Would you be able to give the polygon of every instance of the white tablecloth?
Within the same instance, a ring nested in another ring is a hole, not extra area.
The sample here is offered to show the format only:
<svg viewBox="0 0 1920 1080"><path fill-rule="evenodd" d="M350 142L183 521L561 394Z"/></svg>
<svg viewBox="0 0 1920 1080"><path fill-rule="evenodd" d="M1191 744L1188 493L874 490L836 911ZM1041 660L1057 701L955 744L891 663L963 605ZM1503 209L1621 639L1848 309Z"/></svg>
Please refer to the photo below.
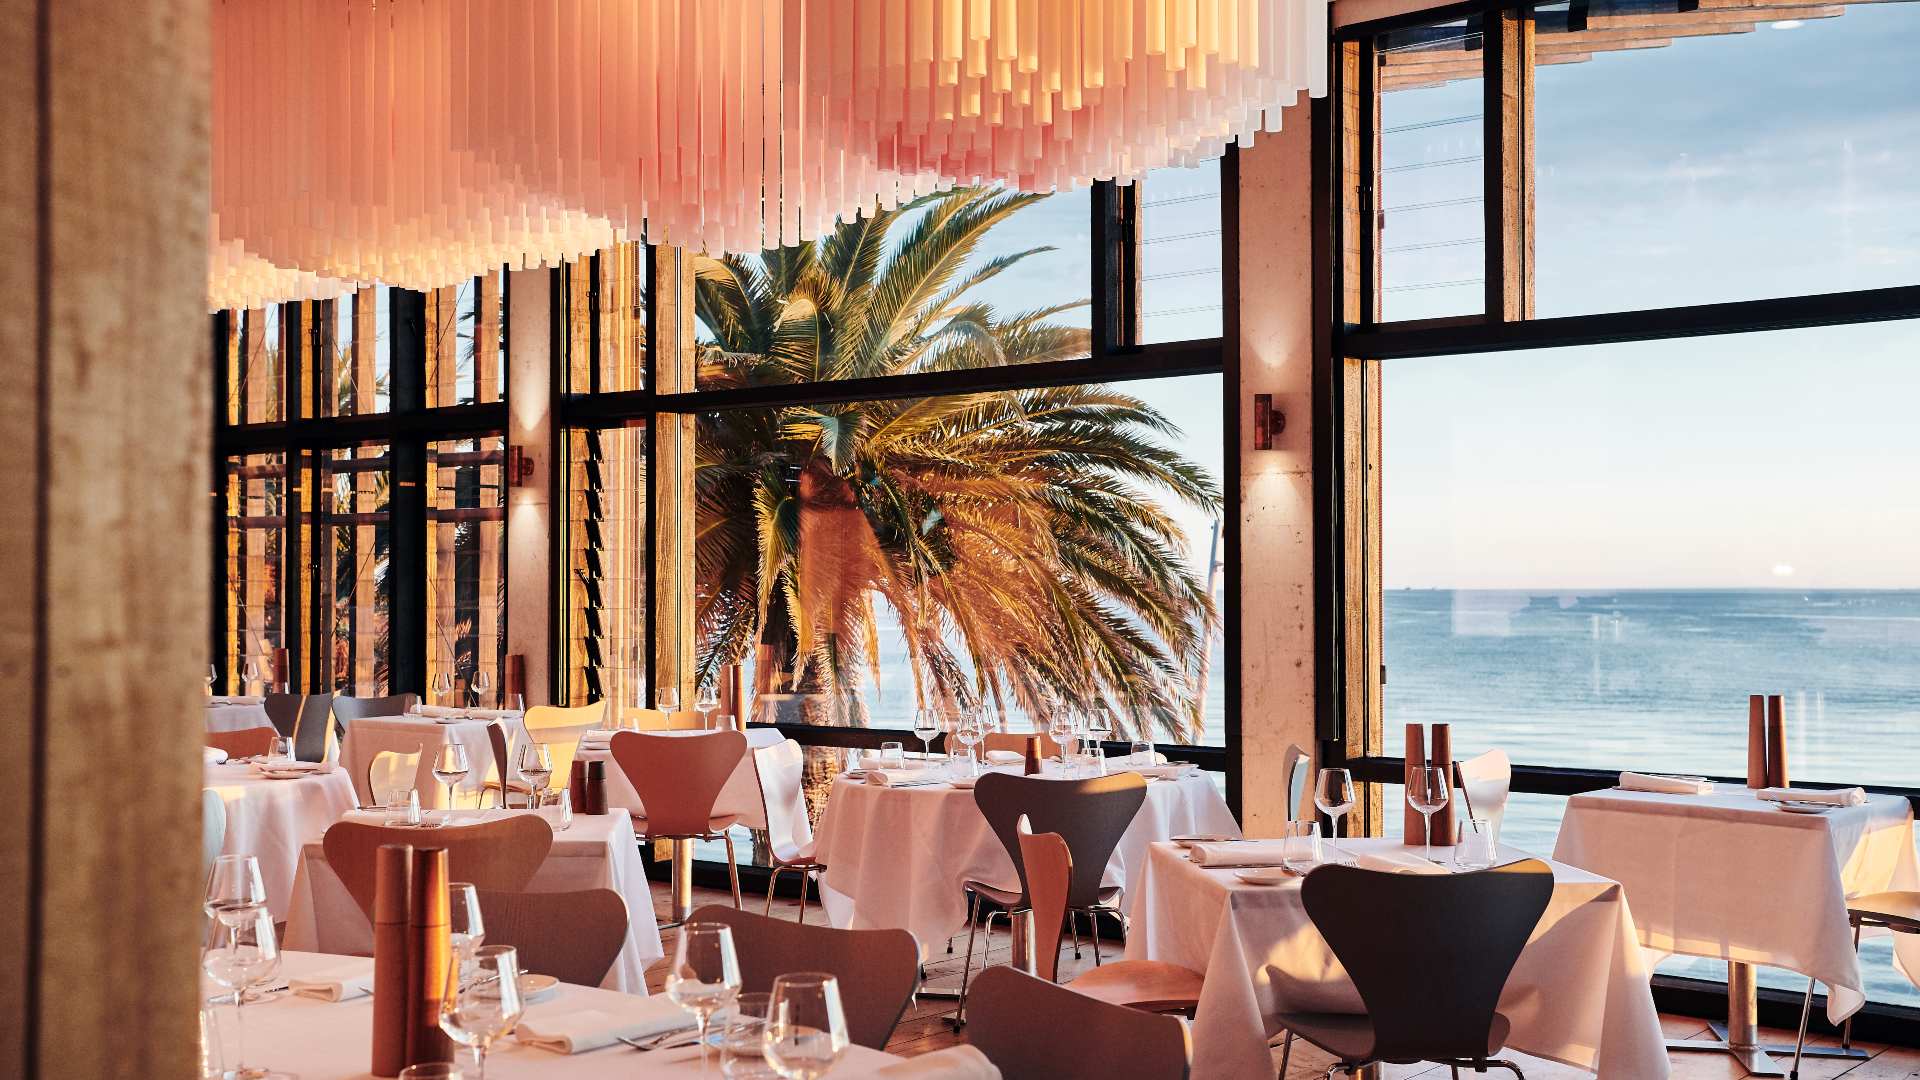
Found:
<svg viewBox="0 0 1920 1080"><path fill-rule="evenodd" d="M842 780L836 782L816 833L819 860L828 867L822 883L823 903L834 925L851 928L904 928L915 934L924 956L945 939L966 929L967 906L961 883L969 878L1018 888L1013 864L976 805L973 792L941 784L927 787L889 788ZM1239 827L1210 779L1196 769L1179 780L1150 782L1145 803L1119 842L1103 876L1104 884L1126 888L1144 864L1149 843L1174 836L1206 833L1239 836Z"/></svg>
<svg viewBox="0 0 1920 1080"><path fill-rule="evenodd" d="M766 826L764 809L751 756L752 750L778 744L786 738L774 728L750 728L745 731L749 747L715 801L715 816L738 814L740 825L763 830ZM576 752L577 761L608 760L607 779L609 807L626 807L636 818L644 816L644 805L628 778L611 760L609 751L604 747L591 747L583 743ZM672 730L645 734L679 737L700 737L713 733L705 730Z"/></svg>
<svg viewBox="0 0 1920 1080"><path fill-rule="evenodd" d="M206 707L206 731L219 732L242 730L257 727L272 727L271 721L262 704L233 704L217 705L211 704Z"/></svg>
<svg viewBox="0 0 1920 1080"><path fill-rule="evenodd" d="M445 801L445 788L432 773L434 755L446 742L457 742L466 747L470 768L468 776L457 786L462 793L478 793L492 774L494 759L486 720L460 720L449 723L415 715L365 718L349 722L340 757L363 804L370 804L374 797L366 789L368 767L376 754L384 750L406 753L422 750L417 776L417 789L424 807L441 807ZM528 737L523 722L516 718L501 719L511 746L519 747Z"/></svg>
<svg viewBox="0 0 1920 1080"><path fill-rule="evenodd" d="M222 851L227 854L249 854L257 856L269 898L269 906L276 919L286 918L304 843L355 806L353 787L345 773L336 768L325 773L289 780L271 780L258 777L248 765L223 764L205 767L204 788L220 792L227 811L227 826Z"/></svg>
<svg viewBox="0 0 1920 1080"><path fill-rule="evenodd" d="M1828 1016L1836 1024L1863 1005L1862 981L1846 914L1846 897L1887 890L1920 888L1915 862L1912 811L1904 798L1877 795L1864 806L1838 809L1819 815L1792 815L1754 797L1747 789L1722 786L1710 796L1682 796L1615 789L1572 796L1558 834L1554 858L1619 880L1629 892L1642 942L1658 952L1721 958L1788 969L1816 978L1829 987ZM1895 939L1896 953L1908 975L1920 974L1920 938L1902 934Z"/></svg>
<svg viewBox="0 0 1920 1080"><path fill-rule="evenodd" d="M370 996L333 1004L280 992L267 1004L247 1005L244 1019L248 1064L273 1067L309 1080L365 1080L370 1063L372 1004ZM510 1038L496 1042L486 1064L489 1080L616 1080L718 1076L717 1053L713 1070L702 1074L698 1049L639 1053L620 1045L576 1055L561 1055L525 1047ZM527 1006L535 1016L546 1010L618 1010L621 996L614 991L563 984L554 994ZM878 1051L852 1045L830 1074L836 1080L854 1080L903 1059ZM292 977L325 971L342 964L342 957L290 950L283 955L283 973ZM232 1068L237 1050L233 1007L222 1005L215 1012L226 1054L225 1064Z"/></svg>
<svg viewBox="0 0 1920 1080"><path fill-rule="evenodd" d="M609 888L625 898L629 912L628 938L603 984L606 988L644 995L646 967L664 955L656 924L649 885L633 837L631 820L623 809L601 816L575 815L571 828L556 833L550 854L529 885L530 891L557 892ZM373 936L368 921L327 862L318 833L305 846L287 919L286 942L288 948L370 956ZM456 811L456 822L474 822L527 811ZM380 814L356 814L354 818L378 823ZM431 844L431 830L420 832L421 842Z"/></svg>
<svg viewBox="0 0 1920 1080"><path fill-rule="evenodd" d="M1240 883L1231 870L1197 868L1172 844L1155 844L1132 902L1126 956L1176 963L1204 973L1204 985L1194 1024L1195 1079L1271 1076L1268 1040L1281 1031L1276 1016L1288 1011L1362 1012L1358 993L1305 912L1297 879L1275 887ZM1554 862L1555 893L1502 994L1499 1010L1512 1024L1510 1047L1597 1073L1600 1077L1654 1080L1668 1075L1667 1053L1649 985L1650 967L1636 941L1632 916L1618 883ZM1397 839L1365 838L1339 841L1351 851L1406 851ZM1505 848L1503 859L1521 859L1525 853Z"/></svg>

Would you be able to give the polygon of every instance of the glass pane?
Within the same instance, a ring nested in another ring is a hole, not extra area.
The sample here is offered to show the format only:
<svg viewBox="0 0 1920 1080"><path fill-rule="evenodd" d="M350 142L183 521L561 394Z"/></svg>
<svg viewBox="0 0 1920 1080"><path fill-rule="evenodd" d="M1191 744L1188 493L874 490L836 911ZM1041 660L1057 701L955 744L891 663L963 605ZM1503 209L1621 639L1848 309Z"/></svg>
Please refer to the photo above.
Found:
<svg viewBox="0 0 1920 1080"><path fill-rule="evenodd" d="M1920 4L1888 2L1769 12L1767 8L1625 9L1569 20L1564 5L1540 11L1536 74L1537 315L1552 316L1717 302L1920 283L1920 234L1910 210L1920 195L1920 37Z"/></svg>
<svg viewBox="0 0 1920 1080"><path fill-rule="evenodd" d="M1485 261L1483 246L1483 74L1481 25L1478 17L1396 31L1378 38L1378 197L1380 230L1377 241L1381 321L1392 321L1484 313Z"/></svg>
<svg viewBox="0 0 1920 1080"><path fill-rule="evenodd" d="M316 302L309 306L314 321L308 373L313 396L308 415L321 417L357 415L384 412L391 408L391 350L388 338L388 288L378 285L332 300Z"/></svg>
<svg viewBox="0 0 1920 1080"><path fill-rule="evenodd" d="M626 391L644 389L646 377L646 246L635 241L601 251L595 255L577 260L565 267L569 324L569 387L575 393Z"/></svg>
<svg viewBox="0 0 1920 1080"><path fill-rule="evenodd" d="M310 548L316 569L313 579L315 623L312 654L319 687L353 696L384 696L390 684L389 668L390 534L388 502L391 476L388 448L380 443L325 450L313 515Z"/></svg>
<svg viewBox="0 0 1920 1080"><path fill-rule="evenodd" d="M495 706L499 700L505 644L506 564L503 489L504 438L496 436L428 443L427 468L428 496L428 687L435 704ZM434 689L441 674L452 675L454 686L450 693ZM484 671L492 682L483 693L473 684L474 676Z"/></svg>
<svg viewBox="0 0 1920 1080"><path fill-rule="evenodd" d="M703 388L820 381L1067 359L1087 356L1090 338L1091 208L1088 190L1048 195L1024 195L983 188L962 188L843 226L811 245L736 256L696 258L696 333L701 345L698 385Z"/></svg>
<svg viewBox="0 0 1920 1080"><path fill-rule="evenodd" d="M1222 333L1223 286L1220 168L1217 160L1194 168L1166 168L1151 172L1140 184L1140 341L1165 342L1219 337Z"/></svg>
<svg viewBox="0 0 1920 1080"><path fill-rule="evenodd" d="M565 700L576 705L605 699L622 707L644 705L646 628L648 605L646 426L576 431L568 432L568 471L567 566L564 580L566 633Z"/></svg>
<svg viewBox="0 0 1920 1080"><path fill-rule="evenodd" d="M228 688L238 693L263 693L272 681L275 651L286 647L283 556L286 535L289 489L285 454L277 452L227 458L226 462L227 525L226 532L227 628L226 667ZM244 676L249 663L256 669L252 680Z"/></svg>
<svg viewBox="0 0 1920 1080"><path fill-rule="evenodd" d="M433 291L427 296L426 387L427 404L431 407L499 401L504 380L504 319L505 271L498 271Z"/></svg>
<svg viewBox="0 0 1920 1080"><path fill-rule="evenodd" d="M234 424L277 422L285 419L286 338L287 322L283 306L276 306L232 312L230 325L236 335L228 350L228 422Z"/></svg>

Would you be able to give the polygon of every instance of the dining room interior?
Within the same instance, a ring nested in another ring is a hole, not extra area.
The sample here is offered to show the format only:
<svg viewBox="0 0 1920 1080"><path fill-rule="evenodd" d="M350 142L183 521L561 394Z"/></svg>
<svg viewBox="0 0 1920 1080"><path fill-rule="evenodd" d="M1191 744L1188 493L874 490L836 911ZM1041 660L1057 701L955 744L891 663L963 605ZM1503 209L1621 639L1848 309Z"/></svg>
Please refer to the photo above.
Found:
<svg viewBox="0 0 1920 1080"><path fill-rule="evenodd" d="M0 1076L462 1080L622 1076L914 1080L1472 1076L1920 1080L1920 422L1920 0L94 0L29 0L0 29L8 246L0 311L18 353L0 367L0 473L16 478L0 541L0 696L16 703L17 813L0 816Z"/></svg>

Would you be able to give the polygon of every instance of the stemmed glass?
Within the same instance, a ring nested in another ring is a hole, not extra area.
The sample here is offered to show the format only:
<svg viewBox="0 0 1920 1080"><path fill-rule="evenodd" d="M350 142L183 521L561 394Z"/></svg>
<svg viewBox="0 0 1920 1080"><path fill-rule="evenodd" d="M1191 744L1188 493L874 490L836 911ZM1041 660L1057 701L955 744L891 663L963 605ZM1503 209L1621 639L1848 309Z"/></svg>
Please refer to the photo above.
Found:
<svg viewBox="0 0 1920 1080"><path fill-rule="evenodd" d="M434 695L444 704L452 705L451 696L455 683L453 673L443 671L434 676L432 684Z"/></svg>
<svg viewBox="0 0 1920 1080"><path fill-rule="evenodd" d="M544 744L529 741L520 747L517 766L520 774L530 786L529 806L539 806L539 798L547 786L553 770L550 749Z"/></svg>
<svg viewBox="0 0 1920 1080"><path fill-rule="evenodd" d="M223 854L216 857L210 870L205 890L204 909L209 917L216 919L230 931L249 922L254 914L267 908L267 897L257 856L249 854Z"/></svg>
<svg viewBox="0 0 1920 1080"><path fill-rule="evenodd" d="M206 692L210 698L213 694L214 686L218 678L218 671L216 666L209 664L205 678Z"/></svg>
<svg viewBox="0 0 1920 1080"><path fill-rule="evenodd" d="M485 669L479 669L474 674L472 680L472 687L477 707L485 707L493 684L491 672Z"/></svg>
<svg viewBox="0 0 1920 1080"><path fill-rule="evenodd" d="M455 802L454 791L455 785L466 778L470 770L466 746L455 742L446 742L440 747L435 756L433 766L433 774L447 789L447 798L444 820L451 821Z"/></svg>
<svg viewBox="0 0 1920 1080"><path fill-rule="evenodd" d="M1071 714L1063 711L1053 716L1047 726L1047 734L1052 738L1059 752L1059 760L1063 766L1069 763L1069 745L1075 735L1075 721Z"/></svg>
<svg viewBox="0 0 1920 1080"><path fill-rule="evenodd" d="M1432 862L1431 829L1431 815L1446 805L1449 797L1449 771L1445 766L1422 765L1408 765L1405 789L1408 803L1422 815L1425 846L1424 858Z"/></svg>
<svg viewBox="0 0 1920 1080"><path fill-rule="evenodd" d="M246 661L243 667L242 676L243 680L242 695L250 693L249 688L261 678L257 661L250 657Z"/></svg>
<svg viewBox="0 0 1920 1080"><path fill-rule="evenodd" d="M1113 728L1112 721L1107 717L1100 715L1095 715L1088 718L1087 727L1089 741L1096 745L1104 743L1112 734Z"/></svg>
<svg viewBox="0 0 1920 1080"><path fill-rule="evenodd" d="M787 1080L815 1080L827 1074L844 1054L850 1042L836 978L831 974L802 972L777 976L773 982L763 1049L768 1062Z"/></svg>
<svg viewBox="0 0 1920 1080"><path fill-rule="evenodd" d="M450 941L462 986L471 977L473 963L477 956L477 951L484 943L485 929L476 886L470 883L455 882L448 885L450 910L449 933Z"/></svg>
<svg viewBox="0 0 1920 1080"><path fill-rule="evenodd" d="M703 729L711 728L711 715L720 708L720 703L715 686L709 685L700 691L695 704L695 709L701 714L701 725Z"/></svg>
<svg viewBox="0 0 1920 1080"><path fill-rule="evenodd" d="M730 927L724 924L691 922L681 927L664 987L669 999L695 1016L701 1050L701 1070L705 1071L708 1057L707 1028L713 1015L731 1003L739 993L742 982Z"/></svg>
<svg viewBox="0 0 1920 1080"><path fill-rule="evenodd" d="M985 737L984 719L978 709L965 709L959 715L954 732L955 737L965 749L969 772L977 771L975 755L975 748Z"/></svg>
<svg viewBox="0 0 1920 1080"><path fill-rule="evenodd" d="M1317 777L1314 798L1315 806L1330 819L1329 838L1340 836L1341 821L1345 814L1350 811L1355 801L1355 791L1349 770L1329 768L1320 770Z"/></svg>
<svg viewBox="0 0 1920 1080"><path fill-rule="evenodd" d="M271 981L280 971L281 957L271 914L262 905L242 916L234 917L224 911L220 917L228 931L226 944L209 947L203 952L202 969L214 983L232 990L235 1006L236 1064L230 1075L241 1080L261 1080L279 1075L263 1068L246 1065L243 1013L247 989Z"/></svg>
<svg viewBox="0 0 1920 1080"><path fill-rule="evenodd" d="M452 963L447 992L443 994L439 1023L442 1030L455 1041L474 1050L477 1066L475 1080L484 1080L487 1055L492 1043L515 1028L524 1012L524 1004L517 983L518 961L516 949L512 946L494 945L476 949L473 961L476 976L469 982L459 983L461 970L457 956Z"/></svg>
<svg viewBox="0 0 1920 1080"><path fill-rule="evenodd" d="M679 710L679 697L677 689L672 687L660 689L656 696L656 708L662 712L671 713Z"/></svg>
<svg viewBox="0 0 1920 1080"><path fill-rule="evenodd" d="M940 716L934 709L922 707L915 710L913 716L913 734L923 743L923 758L931 757L930 744L931 739L940 732Z"/></svg>

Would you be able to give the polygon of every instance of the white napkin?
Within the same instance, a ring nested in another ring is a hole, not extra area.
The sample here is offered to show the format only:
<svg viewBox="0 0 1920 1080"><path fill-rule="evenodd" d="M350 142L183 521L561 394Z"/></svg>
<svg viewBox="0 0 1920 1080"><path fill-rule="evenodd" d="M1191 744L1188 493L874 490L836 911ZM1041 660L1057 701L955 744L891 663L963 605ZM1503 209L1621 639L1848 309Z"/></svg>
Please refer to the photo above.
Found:
<svg viewBox="0 0 1920 1080"><path fill-rule="evenodd" d="M683 1028L691 1032L695 1026L691 1015L663 995L644 999L636 998L618 1012L568 1009L563 1006L531 1010L518 1025L514 1036L521 1044L560 1054L577 1054L612 1045L622 1038L642 1039Z"/></svg>
<svg viewBox="0 0 1920 1080"><path fill-rule="evenodd" d="M920 786L943 782L943 778L937 775L934 770L927 768L907 768L903 769L864 769L865 782L871 785L895 787Z"/></svg>
<svg viewBox="0 0 1920 1080"><path fill-rule="evenodd" d="M372 994L373 974L370 962L362 961L337 965L288 980L291 993L301 997L332 1002L344 1001Z"/></svg>
<svg viewBox="0 0 1920 1080"><path fill-rule="evenodd" d="M1410 851L1350 851L1357 865L1364 869L1396 873L1441 874L1448 872L1445 868Z"/></svg>
<svg viewBox="0 0 1920 1080"><path fill-rule="evenodd" d="M1797 789L1789 788L1768 788L1756 792L1757 798L1768 801L1813 803L1840 807L1863 806L1868 800L1867 793L1860 787L1827 790L1819 789Z"/></svg>
<svg viewBox="0 0 1920 1080"><path fill-rule="evenodd" d="M611 739L617 732L612 729L591 728L583 732L580 738L580 745L597 748L606 748L610 743Z"/></svg>
<svg viewBox="0 0 1920 1080"><path fill-rule="evenodd" d="M977 1048L963 1044L917 1056L879 1068L871 1075L896 1080L1000 1080L1002 1074Z"/></svg>
<svg viewBox="0 0 1920 1080"><path fill-rule="evenodd" d="M1024 763L1025 757L1024 752L1009 750L989 750L985 756L986 763L999 765L1006 764Z"/></svg>
<svg viewBox="0 0 1920 1080"><path fill-rule="evenodd" d="M409 714L431 718L441 718L452 717L458 714L459 710L449 707L426 704L415 706L409 710Z"/></svg>
<svg viewBox="0 0 1920 1080"><path fill-rule="evenodd" d="M1192 762L1182 762L1167 764L1143 765L1122 764L1121 768L1148 776L1152 776L1164 779L1172 779L1181 777L1197 768Z"/></svg>
<svg viewBox="0 0 1920 1080"><path fill-rule="evenodd" d="M203 756L205 765L216 765L228 761L228 753L224 749L209 746L203 748Z"/></svg>
<svg viewBox="0 0 1920 1080"><path fill-rule="evenodd" d="M264 699L257 695L229 695L209 698L209 705L214 706L239 705L255 705L262 704Z"/></svg>
<svg viewBox="0 0 1920 1080"><path fill-rule="evenodd" d="M1711 781L1631 772L1621 772L1617 786L1622 789L1660 793L1703 796L1713 794L1715 787Z"/></svg>
<svg viewBox="0 0 1920 1080"><path fill-rule="evenodd" d="M1285 842L1281 840L1255 840L1249 841L1216 843L1212 842L1195 843L1189 846L1190 860L1194 865L1216 867L1254 867L1277 866L1282 864Z"/></svg>

